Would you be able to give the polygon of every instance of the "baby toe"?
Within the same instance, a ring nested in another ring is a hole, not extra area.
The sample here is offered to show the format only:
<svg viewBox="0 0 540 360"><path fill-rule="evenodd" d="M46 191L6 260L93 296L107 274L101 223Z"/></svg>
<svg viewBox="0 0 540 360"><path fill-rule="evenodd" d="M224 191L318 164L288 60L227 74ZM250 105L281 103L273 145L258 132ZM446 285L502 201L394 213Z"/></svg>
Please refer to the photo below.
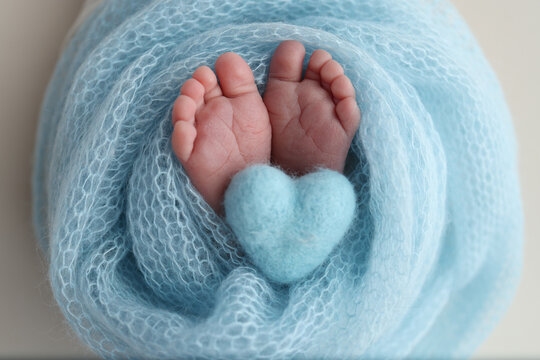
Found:
<svg viewBox="0 0 540 360"><path fill-rule="evenodd" d="M344 71L341 65L337 61L333 60L330 60L324 64L320 71L321 83L325 90L330 91L330 87L332 82L340 76L344 74Z"/></svg>
<svg viewBox="0 0 540 360"><path fill-rule="evenodd" d="M269 80L275 79L283 81L287 81L296 82L300 81L302 76L303 62L305 54L305 48L300 42L292 40L283 41L276 49L272 57L269 72Z"/></svg>
<svg viewBox="0 0 540 360"><path fill-rule="evenodd" d="M317 81L320 81L320 72L322 68L326 63L332 59L331 55L327 51L320 49L316 49L313 53L310 58L306 71L305 78Z"/></svg>
<svg viewBox="0 0 540 360"><path fill-rule="evenodd" d="M184 164L188 161L193 151L195 139L197 135L197 131L193 124L185 121L178 121L174 126L173 133L171 139L171 144L174 152L181 162Z"/></svg>
<svg viewBox="0 0 540 360"><path fill-rule="evenodd" d="M346 133L352 138L352 137L358 128L360 121L361 114L358 106L354 97L346 97L338 102L335 108L335 111L342 126Z"/></svg>
<svg viewBox="0 0 540 360"><path fill-rule="evenodd" d="M221 55L216 61L215 66L216 72L220 82L222 92L227 97L231 98L254 92L258 92L257 86L255 84L253 74L248 64L243 60L241 56L235 53L229 52Z"/></svg>
<svg viewBox="0 0 540 360"><path fill-rule="evenodd" d="M194 115L195 117L196 108L197 106L194 100L190 97L186 95L180 95L175 101L172 114L172 119L173 125L179 121L185 121L194 124L195 120Z"/></svg>
<svg viewBox="0 0 540 360"><path fill-rule="evenodd" d="M204 101L208 102L211 99L222 95L222 92L217 80L215 73L207 66L202 66L197 68L193 75L193 78L200 82L204 88Z"/></svg>
<svg viewBox="0 0 540 360"><path fill-rule="evenodd" d="M348 97L355 97L355 91L353 86L349 78L345 75L341 75L332 81L330 88L333 96L338 101Z"/></svg>
<svg viewBox="0 0 540 360"><path fill-rule="evenodd" d="M205 89L203 85L197 80L192 78L187 80L184 84L181 89L181 94L185 96L190 97L195 103L197 108L204 104L204 99Z"/></svg>

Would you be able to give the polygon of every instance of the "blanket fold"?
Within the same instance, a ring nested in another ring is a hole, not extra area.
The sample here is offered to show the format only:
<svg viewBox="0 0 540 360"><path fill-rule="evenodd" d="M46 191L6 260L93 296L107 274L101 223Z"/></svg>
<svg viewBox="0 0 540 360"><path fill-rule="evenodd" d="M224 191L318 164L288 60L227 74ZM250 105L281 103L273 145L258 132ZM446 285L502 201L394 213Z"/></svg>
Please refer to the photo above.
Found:
<svg viewBox="0 0 540 360"><path fill-rule="evenodd" d="M261 0L110 0L99 4L75 32L59 60L45 96L40 117L34 165L34 219L38 240L50 263L50 278L56 300L73 329L92 349L105 358L164 359L407 358L468 357L490 331L510 303L521 270L522 218L513 128L500 86L466 25L450 5L442 1L363 0L289 1ZM355 87L363 119L349 151L345 174L356 192L356 210L351 228L323 263L306 277L286 285L273 283L250 262L229 226L203 201L171 150L171 108L181 86L199 65L212 65L221 52L235 51L249 63L262 94L272 52L282 40L301 40L309 54L319 47L330 52L342 65Z"/></svg>

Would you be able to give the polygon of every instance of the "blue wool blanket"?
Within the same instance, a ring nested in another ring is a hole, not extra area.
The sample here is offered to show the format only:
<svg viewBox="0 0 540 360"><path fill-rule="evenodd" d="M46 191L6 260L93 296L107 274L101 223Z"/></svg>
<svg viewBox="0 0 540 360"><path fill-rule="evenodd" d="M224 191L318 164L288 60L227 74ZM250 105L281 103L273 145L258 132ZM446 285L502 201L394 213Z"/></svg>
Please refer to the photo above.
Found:
<svg viewBox="0 0 540 360"><path fill-rule="evenodd" d="M101 3L77 29L61 56L44 98L37 141L34 172L34 216L39 242L50 263L50 279L57 302L76 334L104 358L157 359L319 359L468 357L493 328L512 298L521 271L522 217L516 165L516 147L511 120L499 84L461 17L444 1L362 0L199 0L112 0ZM279 43L287 39L301 40L309 54L319 47L328 51L341 63L355 88L363 119L349 151L345 175L354 190L356 204L352 225L326 258L305 276L286 283L273 282L246 254L231 227L208 206L192 184L171 149L171 109L180 87L200 64L212 66L219 55L230 50L242 56L252 68L261 94L264 90L270 57Z"/></svg>

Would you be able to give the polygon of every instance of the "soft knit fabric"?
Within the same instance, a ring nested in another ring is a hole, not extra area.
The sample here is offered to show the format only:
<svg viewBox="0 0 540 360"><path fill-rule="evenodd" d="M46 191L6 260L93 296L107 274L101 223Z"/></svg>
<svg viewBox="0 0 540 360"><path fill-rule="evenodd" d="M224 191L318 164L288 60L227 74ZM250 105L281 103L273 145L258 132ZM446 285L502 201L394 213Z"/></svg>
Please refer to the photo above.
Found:
<svg viewBox="0 0 540 360"><path fill-rule="evenodd" d="M242 171L234 176L225 194L226 219L236 235L238 242L257 267L269 278L280 283L289 283L300 279L309 273L322 263L350 226L355 211L355 194L352 185L342 174L326 169L322 169L294 180L278 169L264 165L254 165Z"/></svg>
<svg viewBox="0 0 540 360"><path fill-rule="evenodd" d="M276 359L468 357L496 323L511 300L520 273L522 242L522 219L512 124L498 82L463 21L449 4L440 1L368 0L223 0L179 1L112 0L101 3L75 32L58 63L44 99L38 133L34 173L34 215L39 241L50 262L51 289L72 328L93 350L107 358L152 359ZM308 56L316 47L328 50L343 66L357 91L362 120L349 152L345 174L355 189L357 205L351 228L324 261L305 277L286 285L274 283L246 256L229 226L211 210L192 185L170 147L172 106L181 86L199 65L212 65L221 52L234 51L247 60L263 93L271 53L284 39L297 39L307 47Z"/></svg>

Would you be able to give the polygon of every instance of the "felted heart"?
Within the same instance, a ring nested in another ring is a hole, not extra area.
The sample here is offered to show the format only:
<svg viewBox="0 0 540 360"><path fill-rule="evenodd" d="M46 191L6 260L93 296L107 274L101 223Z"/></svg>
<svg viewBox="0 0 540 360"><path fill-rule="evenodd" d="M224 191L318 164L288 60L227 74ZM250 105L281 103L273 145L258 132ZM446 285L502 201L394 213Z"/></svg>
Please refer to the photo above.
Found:
<svg viewBox="0 0 540 360"><path fill-rule="evenodd" d="M307 275L323 262L348 229L354 217L356 198L353 187L346 177L339 173L326 169L321 169L298 178L292 178L277 168L265 165L255 165L245 169L234 176L225 194L225 204L226 219L236 235L239 242L254 264L272 280L282 283L290 283Z"/></svg>

